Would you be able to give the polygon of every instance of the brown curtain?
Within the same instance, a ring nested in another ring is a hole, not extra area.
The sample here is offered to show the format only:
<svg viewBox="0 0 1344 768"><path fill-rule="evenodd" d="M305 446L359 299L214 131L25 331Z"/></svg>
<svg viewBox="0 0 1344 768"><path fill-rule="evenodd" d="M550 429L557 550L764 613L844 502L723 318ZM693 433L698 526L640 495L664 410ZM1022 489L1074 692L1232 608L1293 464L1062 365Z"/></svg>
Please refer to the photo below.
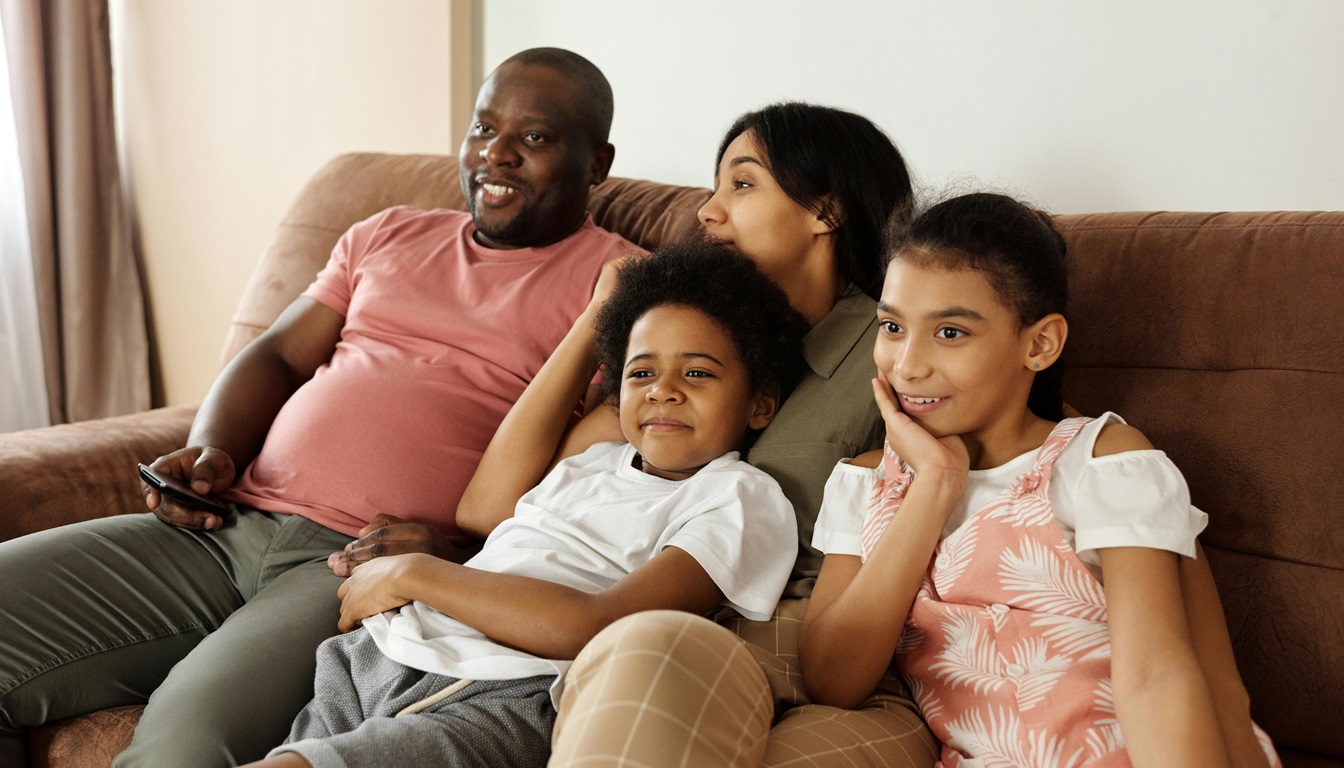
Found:
<svg viewBox="0 0 1344 768"><path fill-rule="evenodd" d="M145 304L119 171L114 122L108 8L106 0L0 0L9 64L20 158L26 195L51 423L82 420L143 410L150 406L150 373Z"/></svg>

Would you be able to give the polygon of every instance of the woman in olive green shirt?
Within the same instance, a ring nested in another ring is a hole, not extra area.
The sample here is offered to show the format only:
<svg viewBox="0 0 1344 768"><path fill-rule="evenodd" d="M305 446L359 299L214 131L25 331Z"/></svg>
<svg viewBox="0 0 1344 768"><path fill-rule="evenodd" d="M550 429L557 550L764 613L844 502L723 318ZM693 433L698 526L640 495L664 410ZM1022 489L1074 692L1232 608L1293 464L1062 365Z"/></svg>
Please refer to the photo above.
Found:
<svg viewBox="0 0 1344 768"><path fill-rule="evenodd" d="M734 122L720 145L714 191L698 213L707 236L737 248L779 285L812 326L804 341L808 370L769 426L747 452L746 460L774 475L795 507L800 550L785 598L770 622L749 622L726 610L720 624L674 611L642 613L604 629L580 655L568 676L553 741L552 765L760 765L811 756L820 764L856 764L926 766L934 764L936 744L894 675L861 711L807 705L796 658L798 628L821 558L809 544L825 483L836 461L882 446L883 426L871 394L876 301L885 266L882 234L890 218L908 216L912 195L910 177L898 149L873 122L850 112L802 103L784 103L747 113ZM775 708L790 708L771 730Z"/></svg>

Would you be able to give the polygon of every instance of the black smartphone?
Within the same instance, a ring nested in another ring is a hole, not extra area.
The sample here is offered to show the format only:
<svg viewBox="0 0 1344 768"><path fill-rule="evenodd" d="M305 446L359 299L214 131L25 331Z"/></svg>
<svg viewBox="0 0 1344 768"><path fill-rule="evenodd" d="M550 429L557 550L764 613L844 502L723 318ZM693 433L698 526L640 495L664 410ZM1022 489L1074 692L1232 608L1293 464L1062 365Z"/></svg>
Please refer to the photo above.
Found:
<svg viewBox="0 0 1344 768"><path fill-rule="evenodd" d="M229 514L233 509L214 497L203 495L196 492L187 484L174 477L159 473L144 464L138 464L139 473L144 482L164 495L186 506L223 516Z"/></svg>

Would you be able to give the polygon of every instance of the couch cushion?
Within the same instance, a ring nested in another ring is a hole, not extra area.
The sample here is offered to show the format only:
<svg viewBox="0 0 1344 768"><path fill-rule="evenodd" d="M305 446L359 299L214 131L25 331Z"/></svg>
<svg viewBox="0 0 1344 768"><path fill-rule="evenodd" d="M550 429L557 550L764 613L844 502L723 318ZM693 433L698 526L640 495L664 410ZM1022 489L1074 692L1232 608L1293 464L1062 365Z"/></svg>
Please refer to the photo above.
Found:
<svg viewBox="0 0 1344 768"><path fill-rule="evenodd" d="M1344 296L1344 213L1124 213L1060 217L1070 248L1070 335L1066 352L1065 397L1083 413L1117 410L1171 456L1188 479L1194 503L1211 516L1202 538L1219 586L1240 668L1251 694L1254 716L1280 745L1306 751L1344 757L1344 735L1331 712L1344 712L1344 530L1337 508L1344 492L1344 395Z"/></svg>
<svg viewBox="0 0 1344 768"><path fill-rule="evenodd" d="M133 732L143 710L143 706L122 706L50 723L31 730L28 735L31 768L105 768L110 765L112 759L129 745Z"/></svg>

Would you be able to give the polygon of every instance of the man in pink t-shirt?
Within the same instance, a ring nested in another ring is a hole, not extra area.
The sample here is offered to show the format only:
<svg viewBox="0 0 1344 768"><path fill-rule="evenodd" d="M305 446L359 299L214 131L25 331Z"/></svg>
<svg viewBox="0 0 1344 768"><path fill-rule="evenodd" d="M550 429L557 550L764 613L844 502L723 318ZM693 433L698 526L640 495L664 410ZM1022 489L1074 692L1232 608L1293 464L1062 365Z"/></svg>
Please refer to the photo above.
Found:
<svg viewBox="0 0 1344 768"><path fill-rule="evenodd" d="M294 715L311 698L315 647L338 629L340 576L370 557L415 550L453 557L457 502L496 426L586 305L604 263L640 249L595 225L586 211L588 189L605 179L615 152L607 138L612 112L611 88L596 66L567 50L534 48L505 61L483 84L460 155L461 181L471 213L392 208L359 223L345 233L313 284L223 370L202 404L184 448L157 460L152 467L234 504L223 516L179 504L145 487L150 514L121 516L69 526L0 545L0 583L8 573L51 573L40 588L0 603L0 625L24 629L0 636L0 756L22 755L22 729L94 709L149 701L131 745L115 765L224 766L259 758L286 735Z"/></svg>

